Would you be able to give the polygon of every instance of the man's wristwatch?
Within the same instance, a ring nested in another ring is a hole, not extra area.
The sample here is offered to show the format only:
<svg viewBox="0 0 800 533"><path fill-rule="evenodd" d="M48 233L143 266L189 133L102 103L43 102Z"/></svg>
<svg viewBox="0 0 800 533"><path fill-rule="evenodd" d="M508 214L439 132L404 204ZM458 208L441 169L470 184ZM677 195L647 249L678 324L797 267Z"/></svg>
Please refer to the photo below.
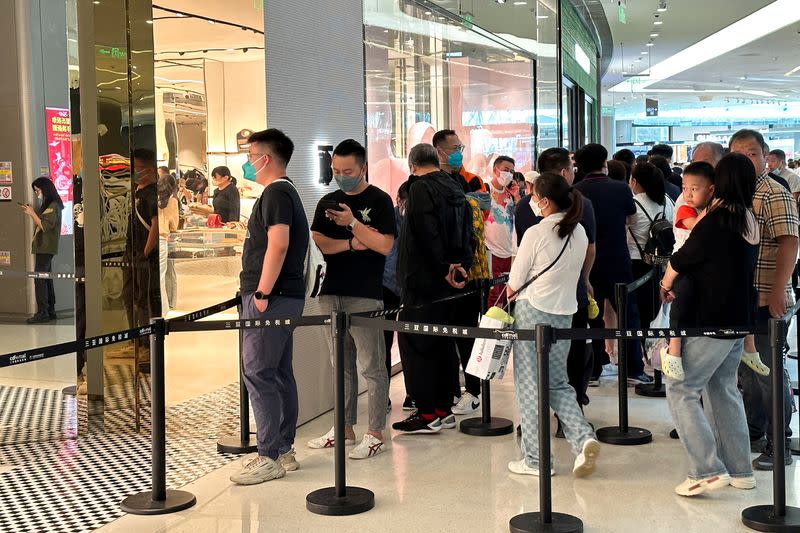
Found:
<svg viewBox="0 0 800 533"><path fill-rule="evenodd" d="M254 299L259 300L267 300L269 297L269 295L264 293L260 291L256 291L254 294Z"/></svg>
<svg viewBox="0 0 800 533"><path fill-rule="evenodd" d="M354 217L353 219L346 227L352 232L354 228L358 222L358 220Z"/></svg>

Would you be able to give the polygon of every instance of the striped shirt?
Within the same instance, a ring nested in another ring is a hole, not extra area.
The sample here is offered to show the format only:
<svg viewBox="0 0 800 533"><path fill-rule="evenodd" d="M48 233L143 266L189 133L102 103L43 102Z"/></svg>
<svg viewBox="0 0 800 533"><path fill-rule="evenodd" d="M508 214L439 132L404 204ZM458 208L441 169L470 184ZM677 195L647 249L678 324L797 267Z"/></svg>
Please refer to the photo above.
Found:
<svg viewBox="0 0 800 533"><path fill-rule="evenodd" d="M760 308L768 305L768 297L771 291L776 269L776 262L778 251L778 238L782 236L798 236L798 228L800 224L796 204L792 196L785 188L769 177L766 170L758 178L756 184L756 190L753 200L753 210L761 229L761 242L759 250L755 276L755 286L758 292ZM787 301L793 301L790 279L786 286Z"/></svg>

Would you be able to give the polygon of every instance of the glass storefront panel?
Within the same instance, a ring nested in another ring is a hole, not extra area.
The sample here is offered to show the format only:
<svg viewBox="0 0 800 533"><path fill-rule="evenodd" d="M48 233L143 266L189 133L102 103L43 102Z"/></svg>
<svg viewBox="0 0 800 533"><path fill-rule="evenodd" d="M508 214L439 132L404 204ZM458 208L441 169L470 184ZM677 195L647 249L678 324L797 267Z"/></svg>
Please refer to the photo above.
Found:
<svg viewBox="0 0 800 533"><path fill-rule="evenodd" d="M367 136L371 182L393 195L409 175L405 158L411 147L421 142L430 142L436 130L454 129L466 146L464 153L465 168L483 177L489 176L494 158L499 155L510 155L516 159L518 171L532 168L535 150L535 62L531 55L513 44L428 4L387 0L370 0L364 3L366 84Z"/></svg>
<svg viewBox="0 0 800 533"><path fill-rule="evenodd" d="M537 56L537 119L539 131L538 139L538 148L540 152L547 148L559 146L559 114L558 87L560 77L556 51L558 45L557 32L557 21L558 4L557 0L537 0L536 5L536 36L539 52Z"/></svg>

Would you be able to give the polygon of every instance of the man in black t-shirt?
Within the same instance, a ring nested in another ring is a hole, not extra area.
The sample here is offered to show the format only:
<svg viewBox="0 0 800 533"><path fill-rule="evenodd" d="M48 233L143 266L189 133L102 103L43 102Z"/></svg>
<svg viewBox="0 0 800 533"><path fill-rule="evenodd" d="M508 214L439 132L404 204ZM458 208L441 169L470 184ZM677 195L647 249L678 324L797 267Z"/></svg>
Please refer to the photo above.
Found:
<svg viewBox="0 0 800 533"><path fill-rule="evenodd" d="M157 194L157 163L155 153L147 149L136 149L133 154L134 181L136 185L134 192L134 203L128 223L128 231L123 263L128 266L123 267L123 287L122 294L130 328L149 325L151 317L161 315L161 309L158 242L159 238ZM147 361L146 355L142 360Z"/></svg>
<svg viewBox="0 0 800 533"><path fill-rule="evenodd" d="M294 185L285 175L294 147L293 143L281 130L269 129L250 135L248 160L243 167L245 178L255 181L264 187L261 197L256 201L250 218L242 256L242 271L240 276L241 318L265 320L275 317L294 317L302 315L305 295L304 266L309 239L308 226L301 200ZM255 484L283 477L285 473L298 468L293 446L298 416L298 394L292 366L293 348L293 328L241 329L241 360L243 379L248 391L256 422L258 456L245 463L242 471L229 478L235 483L245 485Z"/></svg>
<svg viewBox="0 0 800 533"><path fill-rule="evenodd" d="M311 228L314 241L325 256L327 267L320 298L321 310L327 313L337 310L350 313L383 310L383 275L386 257L391 251L396 233L394 209L390 196L366 181L366 150L356 140L348 139L338 145L332 154L332 168L339 190L324 196L318 204ZM354 327L350 329L345 356L345 438L348 443L356 443L353 427L357 421L357 388L356 358L360 363L362 374L367 383L369 426L360 444L349 453L351 459L364 459L372 457L384 451L382 432L385 426L388 397L388 376L385 364L385 346L381 330ZM310 448L329 448L334 446L334 435L332 429L326 434L307 443ZM328 336L331 352L333 347Z"/></svg>

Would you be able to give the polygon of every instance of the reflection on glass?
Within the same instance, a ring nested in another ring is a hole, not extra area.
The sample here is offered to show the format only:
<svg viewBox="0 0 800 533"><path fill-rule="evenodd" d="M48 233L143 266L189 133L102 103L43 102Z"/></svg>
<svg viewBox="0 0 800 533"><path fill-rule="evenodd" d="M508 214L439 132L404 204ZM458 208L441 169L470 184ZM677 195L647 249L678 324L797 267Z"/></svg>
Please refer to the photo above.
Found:
<svg viewBox="0 0 800 533"><path fill-rule="evenodd" d="M464 165L467 170L485 178L489 176L494 158L500 154L515 157L519 171L529 170L533 162L535 113L534 104L534 61L520 49L475 26L466 27L452 21L446 16L410 2L399 4L390 0L378 0L364 5L367 120L367 132L371 181L394 197L401 183L407 179L408 169L405 159L409 149L420 142L430 142L435 131L441 129L454 129L465 144Z"/></svg>

